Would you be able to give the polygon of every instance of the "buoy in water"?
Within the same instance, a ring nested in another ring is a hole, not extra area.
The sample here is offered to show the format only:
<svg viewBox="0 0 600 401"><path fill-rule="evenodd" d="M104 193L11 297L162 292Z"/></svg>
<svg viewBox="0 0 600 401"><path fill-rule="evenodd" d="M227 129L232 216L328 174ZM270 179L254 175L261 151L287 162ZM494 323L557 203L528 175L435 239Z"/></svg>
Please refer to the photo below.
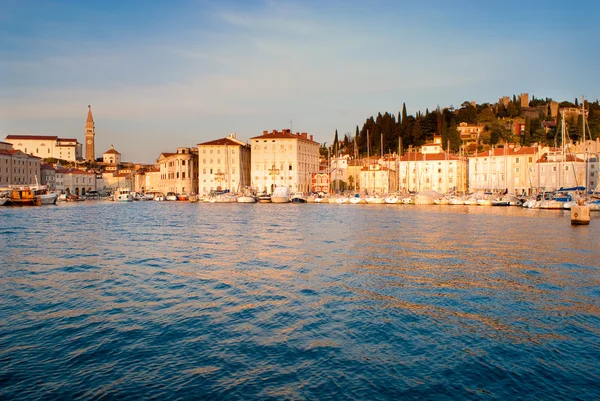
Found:
<svg viewBox="0 0 600 401"><path fill-rule="evenodd" d="M578 204L571 207L571 225L589 225L590 221L590 210L589 206L585 206L581 200Z"/></svg>

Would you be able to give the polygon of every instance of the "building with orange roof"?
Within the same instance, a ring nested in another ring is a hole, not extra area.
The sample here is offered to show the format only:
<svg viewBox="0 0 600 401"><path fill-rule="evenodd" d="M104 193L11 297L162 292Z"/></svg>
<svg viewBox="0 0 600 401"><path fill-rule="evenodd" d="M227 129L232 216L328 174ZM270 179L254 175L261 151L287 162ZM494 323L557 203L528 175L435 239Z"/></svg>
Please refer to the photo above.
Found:
<svg viewBox="0 0 600 401"><path fill-rule="evenodd" d="M467 187L467 163L464 157L444 151L442 147L441 136L435 135L433 141L424 145L419 149L414 149L410 148L406 153L399 158L398 167L399 184L401 191L418 192L432 190L440 193L461 192L465 192Z"/></svg>
<svg viewBox="0 0 600 401"><path fill-rule="evenodd" d="M534 193L537 187L536 182L536 163L545 149L538 147L523 147L513 144L508 144L503 147L493 147L488 150L469 157L468 167L469 177L469 191L474 192L480 191L491 192L506 192L517 195Z"/></svg>
<svg viewBox="0 0 600 401"><path fill-rule="evenodd" d="M81 160L82 145L74 138L63 138L56 136L32 135L7 135L6 142L11 143L15 148L27 154L35 156L43 159L50 158L74 162L75 161Z"/></svg>
<svg viewBox="0 0 600 401"><path fill-rule="evenodd" d="M57 168L55 173L56 179L56 190L73 195L83 196L88 192L97 189L96 182L96 174L93 172L84 171L79 169L73 168L63 169L65 168Z"/></svg>
<svg viewBox="0 0 600 401"><path fill-rule="evenodd" d="M228 190L232 192L236 192L242 190L243 188L251 186L250 173L251 150L249 144L237 139L236 134L232 133L227 137L211 141L198 144L198 183L199 193L203 194L207 194L215 190Z"/></svg>
<svg viewBox="0 0 600 401"><path fill-rule="evenodd" d="M598 186L598 175L600 170L598 164L599 159L597 154L577 154L563 151L562 149L554 148L545 153L537 160L535 168L536 178L536 186L542 190L556 190L562 187L586 187L592 190Z"/></svg>
<svg viewBox="0 0 600 401"><path fill-rule="evenodd" d="M5 142L0 142L0 188L6 188L12 185L19 185L36 184L36 177L40 177L40 158L27 154L20 150L13 148L12 144Z"/></svg>
<svg viewBox="0 0 600 401"><path fill-rule="evenodd" d="M182 195L198 194L198 148L178 147L176 153L161 153L157 161L160 171L160 180L158 189L164 194L171 192Z"/></svg>
<svg viewBox="0 0 600 401"><path fill-rule="evenodd" d="M115 150L113 145L111 143L110 149L103 153L103 163L117 165L121 163L121 154L116 150Z"/></svg>
<svg viewBox="0 0 600 401"><path fill-rule="evenodd" d="M250 138L252 148L251 159L251 186L260 192L272 193L276 187L283 186L290 188L291 192L310 192L313 174L319 173L319 144L313 140L313 136L306 133L299 133L293 134L288 128L281 131L273 130L272 132L264 131L262 135Z"/></svg>

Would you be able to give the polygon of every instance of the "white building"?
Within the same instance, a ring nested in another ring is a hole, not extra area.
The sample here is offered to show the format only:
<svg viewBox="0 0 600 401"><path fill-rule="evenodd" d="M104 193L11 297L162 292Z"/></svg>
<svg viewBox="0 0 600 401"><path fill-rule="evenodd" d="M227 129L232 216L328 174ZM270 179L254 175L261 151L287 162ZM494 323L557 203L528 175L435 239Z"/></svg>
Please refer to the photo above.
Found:
<svg viewBox="0 0 600 401"><path fill-rule="evenodd" d="M292 134L289 129L285 129L280 132L275 129L271 132L263 131L263 135L251 138L252 153L251 160L251 186L259 191L265 191L271 194L277 186L288 186L292 192L310 192L312 175L319 172L319 144L313 140L313 136L305 133Z"/></svg>
<svg viewBox="0 0 600 401"><path fill-rule="evenodd" d="M60 168L56 168L56 190L74 195L83 195L92 190L96 190L96 174L92 172L89 172L73 168L66 169Z"/></svg>
<svg viewBox="0 0 600 401"><path fill-rule="evenodd" d="M538 189L551 191L564 187L575 187L586 186L586 173L589 163L591 179L597 178L597 163L590 160L588 164L584 159L571 154L566 154L560 151L550 151L546 153L537 161L535 170L537 177L536 184ZM590 181L590 187L594 188L593 184Z"/></svg>
<svg viewBox="0 0 600 401"><path fill-rule="evenodd" d="M178 194L187 194L198 193L198 156L197 149L185 147L178 147L176 153L162 153L157 160L160 170L160 180L158 190L165 194L172 192Z"/></svg>
<svg viewBox="0 0 600 401"><path fill-rule="evenodd" d="M469 157L469 191L474 192L478 191L495 192L506 192L519 195L524 194L532 194L539 186L537 179L537 162L544 150L537 147L523 147L510 144L502 148L492 148L487 151Z"/></svg>
<svg viewBox="0 0 600 401"><path fill-rule="evenodd" d="M109 164L113 164L117 165L121 163L121 154L116 150L115 150L113 145L111 145L110 149L103 153L103 162Z"/></svg>
<svg viewBox="0 0 600 401"><path fill-rule="evenodd" d="M337 181L348 183L349 174L348 163L350 159L350 155L341 155L336 157L335 156L330 159L330 166L329 166L331 173L331 182L334 187L337 183ZM334 190L338 189L338 188L333 188Z"/></svg>
<svg viewBox="0 0 600 401"><path fill-rule="evenodd" d="M366 191L370 194L378 194L383 195L395 190L397 186L397 172L389 168L378 163L370 163L361 169L359 179L361 185L360 189Z"/></svg>
<svg viewBox="0 0 600 401"><path fill-rule="evenodd" d="M43 163L40 167L40 179L39 183L42 185L46 185L50 190L56 190L56 169L52 166L48 164Z"/></svg>
<svg viewBox="0 0 600 401"><path fill-rule="evenodd" d="M401 157L398 164L399 186L403 191L418 192L430 190L436 191L440 193L459 192L465 192L467 187L467 163L465 158L443 151L441 141L441 137L436 135L433 142L423 145L419 151L411 149Z"/></svg>
<svg viewBox="0 0 600 401"><path fill-rule="evenodd" d="M78 143L76 139L72 138L61 138L57 136L25 135L9 135L5 138L7 142L13 144L14 148L22 151L27 154L33 155L43 159L52 158L73 162L82 159L82 144Z"/></svg>
<svg viewBox="0 0 600 401"><path fill-rule="evenodd" d="M228 190L232 192L236 192L251 185L250 176L250 168L251 154L250 145L237 139L235 132L227 137L211 141L198 144L198 183L199 193L206 194L214 190Z"/></svg>

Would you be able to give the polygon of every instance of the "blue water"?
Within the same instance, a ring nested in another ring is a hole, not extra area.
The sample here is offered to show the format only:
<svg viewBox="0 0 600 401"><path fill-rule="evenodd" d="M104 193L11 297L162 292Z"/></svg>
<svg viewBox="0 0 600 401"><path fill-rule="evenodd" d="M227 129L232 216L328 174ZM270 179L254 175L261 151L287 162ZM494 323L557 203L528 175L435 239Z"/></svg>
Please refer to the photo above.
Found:
<svg viewBox="0 0 600 401"><path fill-rule="evenodd" d="M90 201L49 207L0 208L0 399L70 399L385 400L600 399L600 213L593 214L590 226L571 227L568 212L511 208L449 206L217 204L170 202L111 203Z"/></svg>

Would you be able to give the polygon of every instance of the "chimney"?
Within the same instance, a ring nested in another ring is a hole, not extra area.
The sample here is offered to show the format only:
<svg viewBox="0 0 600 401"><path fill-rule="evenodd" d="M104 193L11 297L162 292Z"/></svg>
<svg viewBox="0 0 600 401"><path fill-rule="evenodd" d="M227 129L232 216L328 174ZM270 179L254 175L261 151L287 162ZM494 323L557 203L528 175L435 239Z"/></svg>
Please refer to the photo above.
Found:
<svg viewBox="0 0 600 401"><path fill-rule="evenodd" d="M263 135L267 135L268 133L268 131L264 130L263 133Z"/></svg>
<svg viewBox="0 0 600 401"><path fill-rule="evenodd" d="M311 133L310 138L310 140L313 141L313 136Z"/></svg>
<svg viewBox="0 0 600 401"><path fill-rule="evenodd" d="M300 135L304 138L307 138L307 133L303 133Z"/></svg>

